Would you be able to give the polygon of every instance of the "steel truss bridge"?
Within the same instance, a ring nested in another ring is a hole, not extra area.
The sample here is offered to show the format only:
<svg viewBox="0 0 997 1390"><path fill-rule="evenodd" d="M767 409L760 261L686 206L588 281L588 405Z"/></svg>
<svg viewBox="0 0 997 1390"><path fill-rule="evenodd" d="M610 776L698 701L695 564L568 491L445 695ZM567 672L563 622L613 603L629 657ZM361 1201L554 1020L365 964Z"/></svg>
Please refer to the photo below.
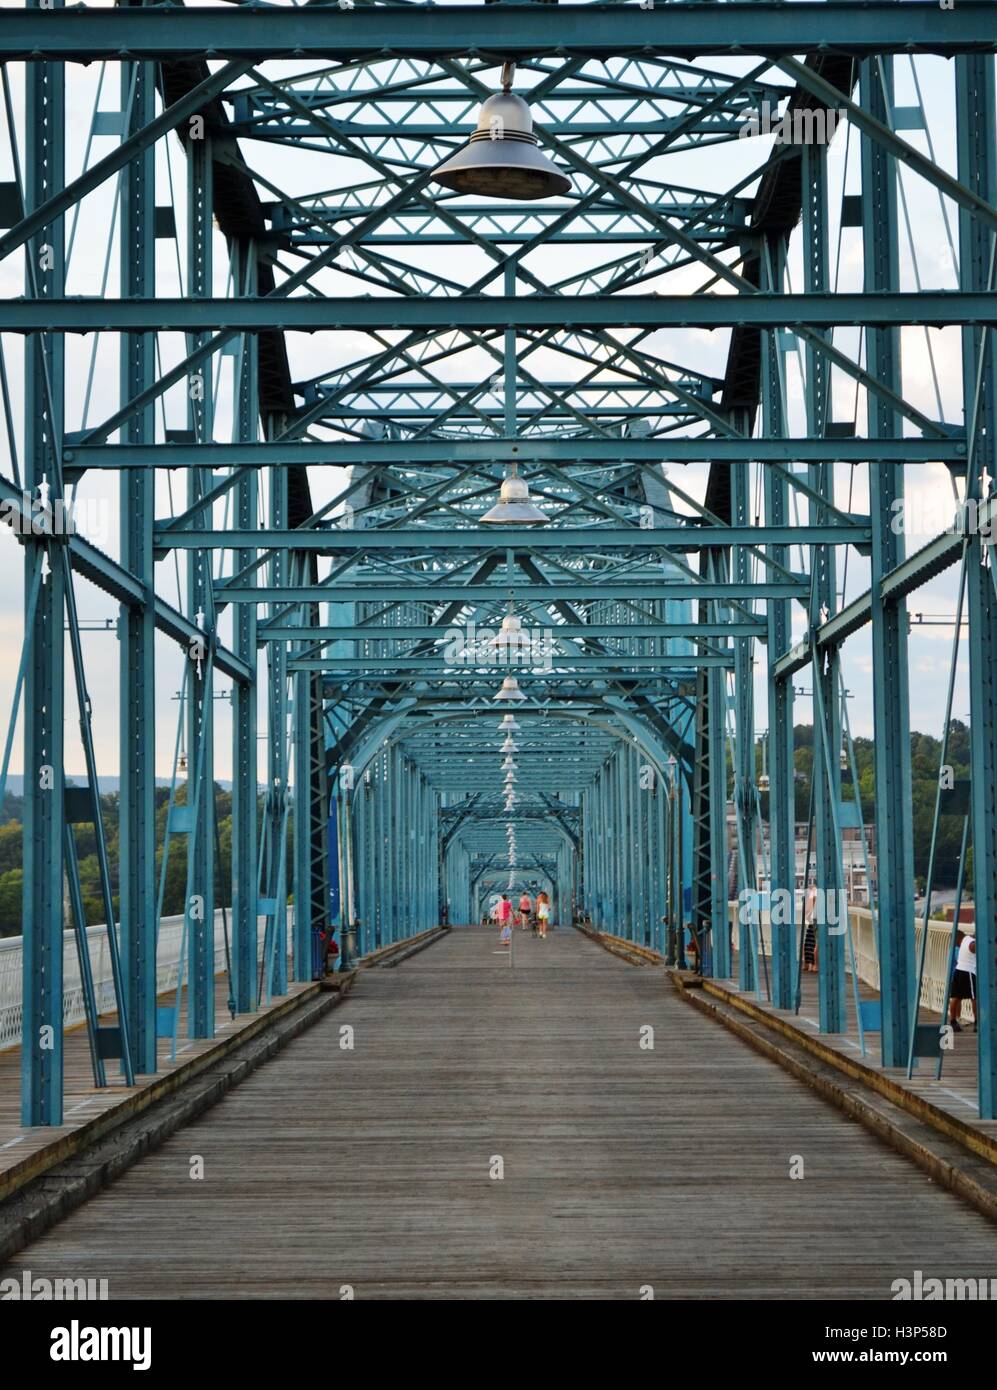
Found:
<svg viewBox="0 0 997 1390"><path fill-rule="evenodd" d="M997 110L990 0L862 0L639 4L39 5L0 11L4 111L0 323L4 417L0 499L23 556L23 645L6 652L14 699L0 782L24 773L23 1124L62 1124L64 928L86 952L75 825L93 826L118 1020L87 1019L95 1081L115 1058L129 1080L156 1073L165 1039L215 1033L215 933L228 936L233 1013L248 1014L312 977L331 932L343 963L449 922L476 922L496 891L546 886L556 911L794 1008L801 965L793 923L764 947L750 912L730 929L729 899L796 888L793 722L815 727L808 865L828 893L842 887L842 833L858 823L875 829L880 1063L906 1069L920 1049L906 601L946 569L959 576L952 672L968 664L972 783L962 801L978 926L978 1116L997 1118L997 576L986 526L947 530L917 548L893 524L906 488L942 473L957 503L989 517L997 468ZM463 194L435 183L510 62L540 143L571 189L536 203ZM157 997L156 954L165 873L157 853L157 776L170 782L166 845L187 866L185 954L173 1003ZM875 747L875 798L858 797L840 662L856 635L869 644ZM818 1000L821 1032L842 1033L852 1004L847 936L820 926ZM744 139L745 124L763 107L840 119L825 143ZM102 822L100 721L115 718L121 819L115 865ZM101 541L58 523L58 502L106 498L117 532ZM484 522L510 472L526 483L541 525ZM86 608L117 616L116 712L91 696L107 679L108 637L88 634ZM231 781L231 884L221 883L215 780ZM513 779L503 778L500 717L516 724ZM179 689L174 738L156 702ZM756 700L765 705L765 766L758 762ZM527 636L510 645L495 639L507 618ZM924 217L948 255L928 254ZM764 791L767 874L758 867ZM948 811L940 780L932 834ZM519 698L495 702L506 676Z"/></svg>

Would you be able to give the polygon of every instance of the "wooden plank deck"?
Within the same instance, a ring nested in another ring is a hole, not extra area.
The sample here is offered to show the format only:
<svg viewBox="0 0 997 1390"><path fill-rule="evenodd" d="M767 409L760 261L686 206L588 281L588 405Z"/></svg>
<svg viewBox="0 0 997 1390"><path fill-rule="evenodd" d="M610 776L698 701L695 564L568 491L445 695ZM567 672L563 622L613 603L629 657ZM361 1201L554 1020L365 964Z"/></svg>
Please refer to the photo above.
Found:
<svg viewBox="0 0 997 1390"><path fill-rule="evenodd" d="M175 1070L215 1049L252 1025L259 1018L311 986L291 983L288 995L275 998L270 1006L255 1014L242 1014L231 1020L228 1011L228 984L224 976L216 980L216 1038L191 1040L186 1037L186 993L182 1004L176 1062L170 1060L171 1039L159 1039L157 1047L159 1069L155 1075L137 1077L136 1087L126 1087L117 1059L106 1062L107 1087L98 1089L94 1084L86 1030L81 1023L65 1033L64 1071L65 1075L64 1125L56 1127L22 1127L20 1122L21 1050L19 1046L0 1051L0 1179L36 1154L43 1163L48 1149L55 1156L61 1142L91 1122L117 1108ZM102 1025L116 1022L116 1014L102 1016ZM161 997L164 1004L172 1002L173 992Z"/></svg>
<svg viewBox="0 0 997 1390"><path fill-rule="evenodd" d="M941 1079L936 1079L937 1058L919 1058L912 1077L907 1079L906 1068L881 1068L881 1040L879 1032L865 1032L866 1053L863 1058L855 1016L852 979L849 974L846 983L846 1031L840 1034L819 1033L818 977L811 973L803 973L800 1013L776 1009L764 998L764 974L762 995L741 991L737 983L737 955L735 951L733 979L718 981L725 988L812 1037L844 1056L872 1067L907 1090L981 1133L997 1139L997 1121L981 1121L978 1117L978 1037L964 1021L962 1032L953 1036L953 1049L944 1053ZM939 1014L922 1008L919 1017L920 1023L940 1025ZM878 991L860 981L860 1000L878 1000Z"/></svg>
<svg viewBox="0 0 997 1390"><path fill-rule="evenodd" d="M919 1269L937 1277L997 1276L997 1229L784 1072L678 998L660 970L626 964L572 930L555 931L546 942L516 932L511 965L490 928L462 928L395 969L362 972L349 998L211 1109L13 1261L4 1273L108 1278L110 1298L339 1298L346 1284L358 1297L637 1297L650 1285L656 1298L890 1298L890 1283ZM793 1154L804 1157L805 1179L789 1178ZM204 1180L189 1177L194 1154L204 1159ZM639 1047L645 1025L655 1028L653 1051ZM354 1050L341 1049L341 1029L354 1028ZM497 1155L505 1165L501 1181L488 1176Z"/></svg>

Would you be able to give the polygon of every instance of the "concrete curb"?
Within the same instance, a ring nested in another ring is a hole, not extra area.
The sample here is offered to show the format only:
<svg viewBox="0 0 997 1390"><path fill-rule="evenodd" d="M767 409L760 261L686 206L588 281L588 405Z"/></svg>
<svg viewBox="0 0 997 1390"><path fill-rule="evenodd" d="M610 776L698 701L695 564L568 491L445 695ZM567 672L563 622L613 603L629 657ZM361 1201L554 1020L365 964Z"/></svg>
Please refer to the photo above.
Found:
<svg viewBox="0 0 997 1390"><path fill-rule="evenodd" d="M213 1043L210 1048L127 1095L118 1103L10 1167L0 1175L0 1203L26 1183L74 1155L121 1124L126 1119L136 1116L189 1081L228 1054L318 993L321 985L315 981L263 1014L258 1014L236 1032Z"/></svg>
<svg viewBox="0 0 997 1390"><path fill-rule="evenodd" d="M707 995L698 977L692 985L675 972L670 972L674 988L693 1008L729 1029L754 1049L769 1058L925 1171L931 1179L963 1199L992 1221L997 1222L997 1169L988 1159L970 1151L956 1139L938 1131L906 1107L870 1090L862 1077L845 1078L834 1060L821 1057L811 1048L782 1033L774 1037L767 1018L740 1017L734 1006L711 990Z"/></svg>
<svg viewBox="0 0 997 1390"><path fill-rule="evenodd" d="M594 928L581 925L577 925L573 928L600 946L609 953L635 965L642 966L650 965L665 968L664 958L657 952L617 936L601 932Z"/></svg>
<svg viewBox="0 0 997 1390"><path fill-rule="evenodd" d="M713 979L702 979L703 991L810 1053L850 1079L855 1080L963 1147L993 1165L997 1165L997 1138L975 1128L908 1089L892 1077L858 1058L852 1058L828 1046L820 1037L808 1034L749 1000L733 993Z"/></svg>
<svg viewBox="0 0 997 1390"><path fill-rule="evenodd" d="M88 1126L70 1136L76 1141L74 1154L37 1176L28 1175L0 1205L0 1264L32 1242L107 1185L138 1160L224 1097L226 1093L337 1005L353 984L352 976L337 989L320 992L317 987L287 1002L288 1006L259 1020L262 1027L226 1041L223 1057L206 1053L210 1065L149 1100L139 1111L111 1112L118 1122L104 1125L96 1137ZM177 1072L162 1080L175 1080Z"/></svg>
<svg viewBox="0 0 997 1390"><path fill-rule="evenodd" d="M674 987L693 1007L727 1027L749 1045L778 1064L916 1164L935 1181L965 1200L991 1220L997 1222L997 1141L970 1127L872 1068L844 1056L719 985L692 972L667 969ZM608 952L635 965L665 965L659 954L629 941L587 927L576 928Z"/></svg>
<svg viewBox="0 0 997 1390"><path fill-rule="evenodd" d="M377 968L390 968L437 942L449 933L450 927L436 926L414 936L378 949L358 961L358 969Z"/></svg>

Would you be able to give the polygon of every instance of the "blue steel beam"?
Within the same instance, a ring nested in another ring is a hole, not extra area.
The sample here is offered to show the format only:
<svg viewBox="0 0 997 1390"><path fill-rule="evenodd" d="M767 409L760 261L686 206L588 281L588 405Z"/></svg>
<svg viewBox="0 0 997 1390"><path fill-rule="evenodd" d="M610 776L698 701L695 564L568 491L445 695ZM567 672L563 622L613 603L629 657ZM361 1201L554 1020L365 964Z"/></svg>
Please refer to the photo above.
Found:
<svg viewBox="0 0 997 1390"><path fill-rule="evenodd" d="M961 0L953 11L942 10L934 0L862 0L825 0L819 5L791 0L733 0L729 4L691 3L633 12L624 25L618 3L580 6L566 25L564 12L535 5L471 6L388 5L345 10L334 4L297 9L249 6L229 9L198 7L122 10L68 9L57 27L21 11L0 11L0 60L114 61L123 56L161 60L208 52L215 58L374 59L384 54L429 58L492 55L505 59L658 54L689 56L755 53L775 56L822 50L849 53L927 52L947 55L997 52L990 0Z"/></svg>
<svg viewBox="0 0 997 1390"><path fill-rule="evenodd" d="M840 772L839 657L834 647L816 651L812 669L814 748L812 775L813 825L817 888L825 904L838 904L843 878L840 841ZM820 146L804 150L802 173L809 190L804 202L804 288L809 292L826 292L830 283L827 149ZM818 1010L821 1031L838 1032L845 1030L845 946L836 909L817 912ZM807 342L805 399L808 435L826 436L831 415L830 371L818 344ZM811 550L811 589L807 618L810 627L832 614L837 604L837 556L831 547L817 546ZM834 466L823 462L808 465L808 479L811 490L809 521L814 526L827 519L827 509L834 504ZM884 403L870 397L870 408L884 413ZM891 376L883 378L897 392L899 383Z"/></svg>
<svg viewBox="0 0 997 1390"><path fill-rule="evenodd" d="M883 1066L906 1066L916 983L914 951L914 855L906 608L902 595L884 593L882 579L903 560L904 541L894 521L904 497L904 474L875 461L869 467L869 492L874 531L870 568L876 793L875 808L878 895L876 916L882 1004L881 1048ZM897 165L887 145L869 132L862 135L864 286L872 292L895 288L900 280ZM892 59L888 58L862 65L861 90L863 108L880 127L892 124L895 95ZM870 327L867 333L867 358L877 377L898 388L901 372L899 333L894 330ZM868 402L869 435L890 435L897 426L896 416L884 402ZM836 708L837 677L830 698Z"/></svg>
<svg viewBox="0 0 997 1390"><path fill-rule="evenodd" d="M647 527L583 526L545 530L541 536L527 528L503 526L499 536L492 528L476 526L463 529L413 528L342 530L335 528L289 531L270 527L266 536L267 545L329 554L389 551L396 555L459 550L522 549L543 551L581 550L590 553L676 551L696 551L705 547L763 545L870 545L871 527L857 520L855 524L804 526L721 526L700 525ZM156 546L161 549L239 549L251 544L255 537L251 531L193 529L156 531Z"/></svg>
<svg viewBox="0 0 997 1390"><path fill-rule="evenodd" d="M257 867L258 841L257 824L258 776L258 693L256 681L257 611L249 605L236 611L233 618L233 639L239 655L253 673L253 682L234 683L232 694L232 824L231 847L232 956L232 992L234 1008L240 1013L255 1009L258 940ZM249 335L240 341L236 370L236 431L245 444L255 440L259 429L258 341ZM240 568L250 566L255 558L255 536L258 520L258 486L255 474L247 474L234 486L235 523L246 533L246 544L233 558ZM236 246L234 271L237 284L251 291L257 283L256 245L251 241L243 241Z"/></svg>
<svg viewBox="0 0 997 1390"><path fill-rule="evenodd" d="M23 921L25 925L23 959L22 1123L26 1125L61 1125L63 1116L63 905L65 814L64 801L64 572L56 541L31 538L25 546L24 566L26 670L24 716ZM62 494L59 460L51 445L63 429L65 366L63 340L54 334L36 337L25 346L24 484L32 497L48 493L54 503ZM26 76L24 203L30 212L58 192L64 181L65 90L63 69L57 64L33 64ZM26 289L41 301L65 293L65 236L61 222L46 237L31 238L26 259ZM32 615L27 602L38 566L48 570Z"/></svg>
<svg viewBox="0 0 997 1390"><path fill-rule="evenodd" d="M185 901L187 960L187 1030L189 1038L211 1038L215 1030L215 826L213 657L197 648L188 653L190 665L187 705L187 740L193 771L187 782L189 829L187 840L187 883ZM187 154L187 290L194 304L209 294L212 281L213 172L212 141L208 137L190 143ZM210 554L194 551L187 554L187 602L190 613L210 631L215 627ZM205 362L189 387L187 425L196 440L211 439L214 423L213 364ZM187 473L187 506L196 511L211 480L199 467ZM195 324L187 350L201 346L205 333Z"/></svg>
<svg viewBox="0 0 997 1390"><path fill-rule="evenodd" d="M64 460L78 469L156 467L161 468L317 465L348 466L408 465L414 467L449 464L510 462L645 463L713 461L775 463L821 461L867 463L872 445L865 439L756 438L576 439L496 438L469 440L415 439L409 440L292 440L287 442L238 445L211 442L202 445L169 443L127 449L114 444L71 444L67 441ZM964 462L966 441L956 436L932 439L896 438L876 441L877 458L898 463Z"/></svg>
<svg viewBox="0 0 997 1390"><path fill-rule="evenodd" d="M119 624L120 657L120 821L119 840L121 952L132 1064L137 1073L154 1073L157 1068L156 988L156 949L158 934L155 829L155 738L154 609L148 602L121 605ZM155 156L151 142L133 138L151 123L155 109L155 70L150 63L121 66L121 110L126 113L127 137L120 148L131 147L134 155L125 166L121 184L121 284L126 293L143 296L155 291L155 242L145 234L155 206ZM121 562L148 594L154 587L152 532L154 517L154 482L136 473L120 474ZM121 344L120 393L123 402L149 387L155 375L155 340L152 334L124 335ZM122 432L127 444L148 443L156 437L152 408L132 416Z"/></svg>
<svg viewBox="0 0 997 1390"><path fill-rule="evenodd" d="M27 298L0 303L0 332L38 333L261 331L314 332L432 329L635 328L819 327L997 325L997 294L987 291L919 291L819 294L782 294L596 295L574 298L538 294L518 297L465 294L458 297L317 297L206 298L203 302L165 297L145 299L56 298L43 305Z"/></svg>
<svg viewBox="0 0 997 1390"><path fill-rule="evenodd" d="M979 1112L982 1119L997 1119L997 809L993 792L997 782L997 594L994 550L978 527L966 542L969 621L970 713L974 901L976 925ZM968 57L957 63L957 156L960 177L990 202L997 199L997 98L993 63ZM963 331L963 391L969 436L973 446L967 496L994 505L994 479L997 474L997 348L994 335L968 331ZM960 284L994 286L996 282L994 237L964 211L959 222Z"/></svg>
<svg viewBox="0 0 997 1390"><path fill-rule="evenodd" d="M767 703L768 727L765 742L769 780L768 813L770 852L770 890L785 895L781 900L796 903L793 713L793 685L788 677L778 677L772 657L786 648L792 631L790 603L778 601L767 604ZM760 376L762 418L766 434L778 435L786 431L788 422L783 365L777 333L767 332L763 338ZM793 1005L793 980L795 936L795 911L787 922L784 914L770 914L773 1004L787 1010ZM789 515L788 483L781 473L768 468L763 481L765 522L768 527L784 523ZM787 242L783 234L769 237L762 265L763 281L770 288L779 288L785 283ZM775 563L787 564L788 552L777 543L769 553Z"/></svg>
<svg viewBox="0 0 997 1390"><path fill-rule="evenodd" d="M547 619L538 623L545 633L573 640L580 638L608 638L639 641L689 637L705 638L739 634L763 636L766 630L763 621L697 624L692 635L689 623L586 623L579 628L554 623ZM258 636L260 642L275 640L312 643L316 645L332 642L376 642L447 641L447 630L434 626L422 626L399 623L388 626L329 626L319 623L313 625L280 625L272 627L261 623Z"/></svg>
<svg viewBox="0 0 997 1390"><path fill-rule="evenodd" d="M632 581L609 578L603 582L557 580L548 584L533 584L517 578L507 583L480 584L432 583L349 582L332 585L287 585L282 591L283 600L292 603L334 601L345 603L382 602L467 603L487 601L501 603L507 600L553 603L564 600L575 602L604 602L608 600L647 599L659 600L803 598L807 592L805 580L738 585L729 581L680 582L661 580ZM215 591L227 603L256 603L268 601L268 595L253 586L218 584Z"/></svg>
<svg viewBox="0 0 997 1390"><path fill-rule="evenodd" d="M528 660L521 663L497 660L493 664L475 659L465 661L440 655L412 657L390 655L386 657L360 656L293 657L290 670L321 670L332 680L338 672L392 672L425 674L448 673L462 667L482 673L481 679L499 679L506 674L542 675L544 679L553 680L572 673L570 669L654 672L670 672L700 666L731 665L730 656L711 654L693 654L644 656L621 653L594 655L554 651L542 660L551 666L540 673L535 669L541 662Z"/></svg>

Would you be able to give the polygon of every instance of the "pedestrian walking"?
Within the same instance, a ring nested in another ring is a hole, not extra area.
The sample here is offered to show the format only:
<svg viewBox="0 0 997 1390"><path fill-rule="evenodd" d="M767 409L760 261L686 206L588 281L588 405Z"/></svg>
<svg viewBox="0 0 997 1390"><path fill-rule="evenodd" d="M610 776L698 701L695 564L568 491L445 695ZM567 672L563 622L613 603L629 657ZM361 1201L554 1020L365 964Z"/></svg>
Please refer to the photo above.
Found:
<svg viewBox="0 0 997 1390"><path fill-rule="evenodd" d="M503 893L497 905L496 910L497 919L500 925L500 939L503 944L511 944L512 922L512 904L507 894Z"/></svg>
<svg viewBox="0 0 997 1390"><path fill-rule="evenodd" d="M965 1000L971 1001L974 1023L974 1030L978 1028L978 1008L976 1000L977 964L975 934L975 924L965 924L959 937L958 953L952 979L949 1014L949 1023L955 1033L963 1030L959 1018Z"/></svg>
<svg viewBox="0 0 997 1390"><path fill-rule="evenodd" d="M547 939L547 928L550 915L550 898L544 890L537 895L536 914L540 939Z"/></svg>
<svg viewBox="0 0 997 1390"><path fill-rule="evenodd" d="M817 894L817 886L811 881L806 893L804 913L803 962L803 971L811 973L818 973L816 916Z"/></svg>
<svg viewBox="0 0 997 1390"><path fill-rule="evenodd" d="M521 929L526 931L532 911L532 900L529 894L524 890L519 901L518 909Z"/></svg>

